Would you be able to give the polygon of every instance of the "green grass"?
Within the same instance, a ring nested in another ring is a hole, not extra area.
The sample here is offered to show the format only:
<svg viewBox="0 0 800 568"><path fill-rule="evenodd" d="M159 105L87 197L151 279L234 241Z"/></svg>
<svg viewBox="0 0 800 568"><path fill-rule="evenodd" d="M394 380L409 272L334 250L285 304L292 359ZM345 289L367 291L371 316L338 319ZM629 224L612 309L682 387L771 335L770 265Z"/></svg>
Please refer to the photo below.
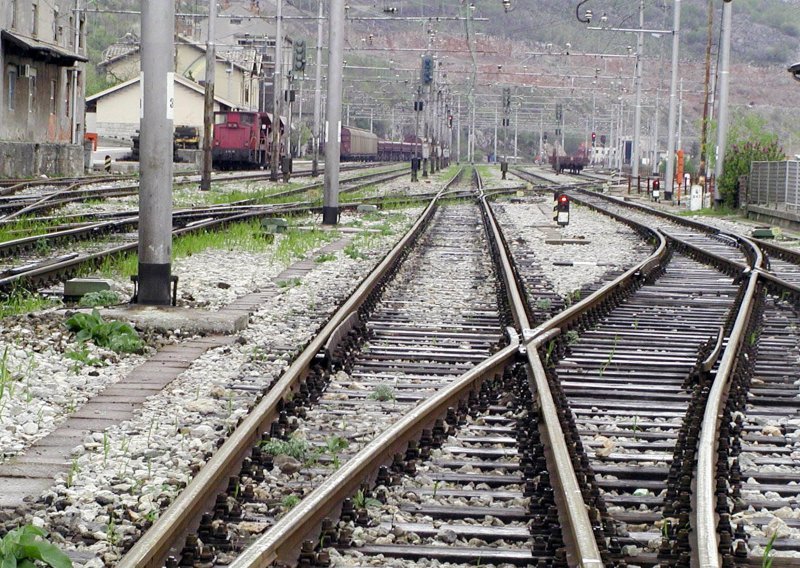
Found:
<svg viewBox="0 0 800 568"><path fill-rule="evenodd" d="M274 253L275 259L287 265L292 263L295 260L304 258L308 251L319 247L339 237L338 231L324 231L316 229L306 230L289 229L283 236L278 245Z"/></svg>
<svg viewBox="0 0 800 568"><path fill-rule="evenodd" d="M219 231L201 231L181 236L173 241L173 259L182 258L210 249L242 250L252 252L264 252L270 249L271 245L264 237L264 233L258 219L230 225ZM84 275L98 273L104 277L119 277L126 278L138 272L138 255L135 251L112 258L105 258L96 270L85 270Z"/></svg>
<svg viewBox="0 0 800 568"><path fill-rule="evenodd" d="M79 217L73 217L69 219L58 217L44 220L26 217L20 217L12 222L5 224L0 224L0 242L5 242L37 235L49 232L55 227L67 223L80 223L83 219Z"/></svg>
<svg viewBox="0 0 800 568"><path fill-rule="evenodd" d="M733 208L723 207L719 207L717 208L706 208L695 211L681 211L677 214L680 216L697 216L720 217L742 217L739 211Z"/></svg>
<svg viewBox="0 0 800 568"><path fill-rule="evenodd" d="M32 312L59 305L60 301L40 295L20 287L12 290L10 294L0 299L0 318L13 315L18 315Z"/></svg>

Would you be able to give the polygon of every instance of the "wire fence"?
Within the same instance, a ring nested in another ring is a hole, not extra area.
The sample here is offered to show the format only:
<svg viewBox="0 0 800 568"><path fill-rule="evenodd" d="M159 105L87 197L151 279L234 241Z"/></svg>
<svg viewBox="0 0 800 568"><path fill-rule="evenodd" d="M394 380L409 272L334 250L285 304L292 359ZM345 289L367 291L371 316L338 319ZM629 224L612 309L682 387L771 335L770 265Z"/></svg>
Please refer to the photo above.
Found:
<svg viewBox="0 0 800 568"><path fill-rule="evenodd" d="M761 161L751 163L751 167L749 179L749 203L780 210L800 211L800 161Z"/></svg>

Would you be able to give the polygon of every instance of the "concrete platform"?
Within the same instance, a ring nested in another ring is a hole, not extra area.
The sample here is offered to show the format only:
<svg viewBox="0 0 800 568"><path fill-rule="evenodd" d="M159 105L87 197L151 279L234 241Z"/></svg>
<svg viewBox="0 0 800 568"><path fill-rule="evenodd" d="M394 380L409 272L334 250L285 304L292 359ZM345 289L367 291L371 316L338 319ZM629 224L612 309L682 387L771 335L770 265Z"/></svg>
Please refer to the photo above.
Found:
<svg viewBox="0 0 800 568"><path fill-rule="evenodd" d="M243 330L247 326L249 313L222 310L215 312L205 310L166 306L160 307L133 305L99 310L104 319L115 319L128 322L140 329L161 332L166 332L178 329L185 333L205 335L230 334Z"/></svg>

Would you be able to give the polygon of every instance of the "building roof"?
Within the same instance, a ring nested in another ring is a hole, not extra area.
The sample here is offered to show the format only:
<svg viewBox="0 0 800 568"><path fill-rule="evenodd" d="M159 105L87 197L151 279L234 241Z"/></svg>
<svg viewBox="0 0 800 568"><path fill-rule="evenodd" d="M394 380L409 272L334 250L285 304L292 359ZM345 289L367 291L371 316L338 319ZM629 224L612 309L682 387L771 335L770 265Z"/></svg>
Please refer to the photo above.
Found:
<svg viewBox="0 0 800 568"><path fill-rule="evenodd" d="M67 50L57 45L39 41L36 39L3 29L0 33L4 45L9 52L15 52L21 55L30 57L34 59L55 64L61 66L72 66L76 61L87 62L87 58L76 53Z"/></svg>
<svg viewBox="0 0 800 568"><path fill-rule="evenodd" d="M244 72L253 73L258 71L258 52L252 48L228 50L215 49L215 59L219 62L230 63ZM140 39L134 34L128 33L121 40L110 46L104 52L104 59L97 65L101 68L117 62L140 52ZM175 38L176 42L196 49L203 53L207 52L204 44L198 43L188 37L178 34Z"/></svg>
<svg viewBox="0 0 800 568"><path fill-rule="evenodd" d="M127 88L138 83L141 77L136 77L132 79L119 84L86 98L86 104L92 103L113 93ZM194 82L179 75L175 74L174 81L202 95L206 94L204 88ZM214 100L222 106L232 109L238 108L236 104L226 99L215 95Z"/></svg>

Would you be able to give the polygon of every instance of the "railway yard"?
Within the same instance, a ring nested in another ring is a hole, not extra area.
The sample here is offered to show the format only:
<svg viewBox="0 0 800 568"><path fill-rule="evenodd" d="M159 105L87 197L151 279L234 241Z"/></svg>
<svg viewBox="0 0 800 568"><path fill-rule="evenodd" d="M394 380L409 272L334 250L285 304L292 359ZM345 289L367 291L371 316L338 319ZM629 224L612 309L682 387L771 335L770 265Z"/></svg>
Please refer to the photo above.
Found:
<svg viewBox="0 0 800 568"><path fill-rule="evenodd" d="M174 307L161 309L132 306L138 201L136 178L73 179L57 186L44 179L0 187L0 289L4 296L0 352L0 532L30 524L43 529L76 566L462 566L765 566L800 566L800 313L800 253L789 231L782 243L751 238L751 223L681 214L677 207L649 202L590 167L576 176L529 165L513 166L505 180L497 166L453 165L412 184L403 165L375 163L342 172L340 222L334 227L320 224L321 185L298 169L292 183L270 182L263 173L215 173L211 192L199 192L193 172L174 175ZM64 282L77 276L109 283L103 294L64 298ZM569 199L568 225L554 222L554 192Z"/></svg>

